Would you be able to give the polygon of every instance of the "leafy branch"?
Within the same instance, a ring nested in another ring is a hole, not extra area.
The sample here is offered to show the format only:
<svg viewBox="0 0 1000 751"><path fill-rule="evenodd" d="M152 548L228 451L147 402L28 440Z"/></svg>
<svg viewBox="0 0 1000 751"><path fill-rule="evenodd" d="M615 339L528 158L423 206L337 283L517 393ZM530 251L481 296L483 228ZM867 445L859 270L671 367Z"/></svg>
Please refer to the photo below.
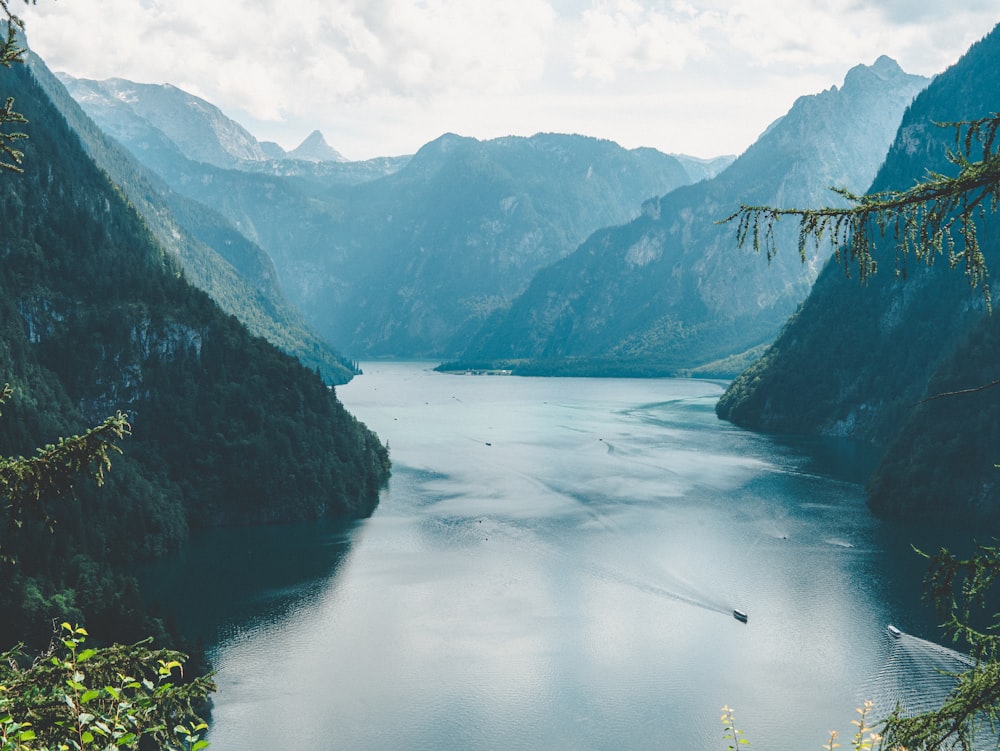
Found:
<svg viewBox="0 0 1000 751"><path fill-rule="evenodd" d="M835 257L849 275L851 264L856 264L861 282L876 272L878 264L873 254L877 240L891 234L895 244L895 272L906 277L906 259L910 255L930 267L938 256L946 256L951 269L963 264L970 286L982 288L986 305L990 305L988 270L978 239L976 221L1000 205L1000 153L995 148L1000 122L1000 113L976 120L938 124L955 130L955 146L947 151L947 159L959 169L954 178L930 171L924 179L905 191L887 191L858 195L841 188L832 188L852 205L846 208L790 209L744 204L720 223L737 222L737 243L741 248L750 240L755 253L763 250L770 262L776 252L774 226L784 216L799 220L798 253L804 263L810 239L818 246L826 236L829 240Z"/></svg>
<svg viewBox="0 0 1000 751"><path fill-rule="evenodd" d="M209 745L202 737L207 726L196 713L214 687L210 678L203 677L183 680L184 655L173 650L150 649L147 642L94 649L83 647L89 633L81 627L63 623L57 636L57 647L25 668L18 667L24 656L18 649L0 655L0 751L96 750L145 748L150 740L157 748L173 751L199 751Z"/></svg>

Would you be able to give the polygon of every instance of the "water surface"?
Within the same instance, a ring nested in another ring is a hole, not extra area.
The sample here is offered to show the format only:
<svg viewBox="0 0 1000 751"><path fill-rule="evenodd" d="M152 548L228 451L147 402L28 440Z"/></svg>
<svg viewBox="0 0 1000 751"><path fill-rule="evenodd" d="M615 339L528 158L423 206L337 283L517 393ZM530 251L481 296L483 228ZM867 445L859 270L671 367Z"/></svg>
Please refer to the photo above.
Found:
<svg viewBox="0 0 1000 751"><path fill-rule="evenodd" d="M755 749L818 749L832 728L849 735L855 706L867 696L884 706L941 689L935 667L954 665L953 653L932 643L934 616L918 602L922 565L909 548L913 533L885 526L865 509L855 447L757 436L718 420L713 411L723 383L669 379L546 379L436 374L422 363L374 363L338 393L346 406L391 445L393 477L373 518L348 526L329 524L205 533L170 574L193 601L212 604L183 625L206 639L219 684L210 739L216 751L295 749L725 749L718 710L728 703ZM908 633L896 641L884 631L890 621ZM734 606L750 613L746 626L732 617Z"/></svg>

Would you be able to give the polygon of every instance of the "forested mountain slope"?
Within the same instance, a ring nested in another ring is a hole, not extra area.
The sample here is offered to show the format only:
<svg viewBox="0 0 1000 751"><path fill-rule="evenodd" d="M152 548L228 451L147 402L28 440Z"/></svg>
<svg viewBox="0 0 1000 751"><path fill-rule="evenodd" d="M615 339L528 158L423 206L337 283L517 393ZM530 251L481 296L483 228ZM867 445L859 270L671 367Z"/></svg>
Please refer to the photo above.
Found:
<svg viewBox="0 0 1000 751"><path fill-rule="evenodd" d="M318 369L328 383L346 383L355 373L351 363L305 323L300 314L285 298L270 259L260 248L243 236L222 216L170 189L165 182L95 125L38 57L29 53L28 63L39 83L76 133L92 158L124 192L128 199L139 211L161 245L180 259L186 276L192 283L208 292L223 309L239 318L255 334L261 336L297 358L311 369ZM139 127L127 108L114 108L113 114L123 131L135 132ZM202 129L211 131L211 123L224 133L241 133L236 123L226 124L217 112ZM232 138L244 151L251 150L246 132L242 139ZM174 146L161 134L163 148L174 154ZM155 141L159 138L143 126L143 135ZM217 143L213 151L221 160L225 154ZM212 113L207 103L196 111Z"/></svg>
<svg viewBox="0 0 1000 751"><path fill-rule="evenodd" d="M38 518L27 519L22 529L0 525L0 544L18 565L0 564L0 644L49 639L53 618L94 625L105 639L133 640L148 631L129 568L178 545L193 525L255 523L338 515L353 519L371 513L388 473L388 455L376 437L348 413L317 375L247 330L184 279L175 257L159 245L138 213L86 154L77 136L25 66L16 65L0 77L4 91L28 118L23 174L0 173L0 382L9 381L16 391L0 417L0 455L27 454L62 435L77 434L119 409L128 413L133 429L100 492L81 479L72 499L55 502L45 509L56 519L55 534Z"/></svg>
<svg viewBox="0 0 1000 751"><path fill-rule="evenodd" d="M895 247L891 237L878 243L879 272L863 287L834 263L825 268L808 299L763 358L734 382L717 406L719 415L740 425L773 432L846 436L874 444L882 458L868 486L873 509L898 516L938 516L1000 519L996 463L1000 461L1000 389L924 401L938 394L986 385L1000 378L997 355L1000 344L1000 320L987 312L981 290L971 290L961 270L948 270L947 259L939 258L930 269L909 258L905 266L905 278L894 276ZM946 158L947 149L955 149L954 131L934 124L981 118L1000 109L1000 30L996 29L928 87L911 105L871 190L906 189L931 171L953 175L957 170ZM1000 269L1000 220L992 213L981 223L980 243L991 270Z"/></svg>
<svg viewBox="0 0 1000 751"><path fill-rule="evenodd" d="M904 73L894 61L881 57L873 66L858 66L849 72L842 86L799 99L786 116L772 125L745 153L715 178L674 191L645 204L643 215L629 224L597 231L570 256L542 271L506 314L491 319L465 354L465 360L529 359L555 371L585 373L670 373L705 365L772 341L789 314L806 295L826 254L814 254L804 266L794 251L795 229L789 228L779 239L793 241L793 251L778 256L769 266L749 250L736 249L732 229L717 223L744 202L817 206L838 198L828 190L831 185L863 192L877 170L906 106L927 80Z"/></svg>

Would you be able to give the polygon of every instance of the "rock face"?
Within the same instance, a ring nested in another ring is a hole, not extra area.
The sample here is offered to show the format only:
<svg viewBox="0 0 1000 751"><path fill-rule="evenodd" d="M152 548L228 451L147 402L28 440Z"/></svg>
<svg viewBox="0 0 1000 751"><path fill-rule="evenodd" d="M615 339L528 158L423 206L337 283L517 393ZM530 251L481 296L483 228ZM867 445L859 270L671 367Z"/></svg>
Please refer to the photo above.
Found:
<svg viewBox="0 0 1000 751"><path fill-rule="evenodd" d="M261 161L268 158L257 139L237 123L226 116L215 106L170 84L142 84L116 78L99 81L79 79L63 74L58 75L73 97L89 110L100 111L102 122L115 123L117 131L110 134L126 141L128 133L147 132L152 128L189 159L222 167L232 167L243 161ZM156 144L151 137L149 148L168 148L166 143Z"/></svg>
<svg viewBox="0 0 1000 751"><path fill-rule="evenodd" d="M778 242L789 247L769 264L749 250L735 248L735 227L717 223L744 203L786 206L820 206L838 198L828 190L833 185L860 192L866 189L880 164L906 106L928 80L904 73L891 59L881 57L873 66L858 66L849 72L842 87L800 98L785 117L774 123L743 155L717 176L645 203L642 216L627 225L598 231L568 257L539 274L506 314L488 322L466 354L467 359L527 358L575 364L578 372L614 372L613 362L623 371L669 372L706 365L773 340L784 321L807 294L827 251L812 252L803 265L795 252L795 230L779 226Z"/></svg>
<svg viewBox="0 0 1000 751"><path fill-rule="evenodd" d="M299 146L285 154L284 158L301 160L311 162L343 162L347 161L338 151L330 147L319 130L314 130Z"/></svg>
<svg viewBox="0 0 1000 751"><path fill-rule="evenodd" d="M905 265L905 278L892 274L896 266L895 245L890 238L878 245L879 272L863 287L845 276L843 268L832 264L825 268L808 299L763 358L734 382L718 405L719 416L750 428L785 433L842 436L870 443L881 460L869 481L870 503L878 512L897 516L992 520L1000 518L996 464L1000 459L1000 389L992 388L958 397L933 398L940 394L979 387L995 381L1000 329L996 313L988 314L981 291L970 289L963 274L939 257L931 268L909 258ZM953 175L957 169L945 159L948 148L955 148L954 131L933 124L981 118L999 109L1000 85L994 72L1000 61L1000 31L994 30L915 99L905 116L871 191L904 190L931 171ZM1000 262L1000 220L991 213L980 224L979 241L989 266L995 270Z"/></svg>

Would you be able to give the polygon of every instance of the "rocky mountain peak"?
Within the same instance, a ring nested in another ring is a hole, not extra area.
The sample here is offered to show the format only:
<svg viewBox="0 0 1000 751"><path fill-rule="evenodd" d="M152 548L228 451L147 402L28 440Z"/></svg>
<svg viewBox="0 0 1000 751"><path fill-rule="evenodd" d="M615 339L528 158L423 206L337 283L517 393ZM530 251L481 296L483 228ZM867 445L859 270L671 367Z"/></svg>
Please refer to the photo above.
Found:
<svg viewBox="0 0 1000 751"><path fill-rule="evenodd" d="M342 155L327 143L322 133L318 130L314 130L300 145L286 154L286 158L314 162L323 162L327 161L342 162L348 161Z"/></svg>

